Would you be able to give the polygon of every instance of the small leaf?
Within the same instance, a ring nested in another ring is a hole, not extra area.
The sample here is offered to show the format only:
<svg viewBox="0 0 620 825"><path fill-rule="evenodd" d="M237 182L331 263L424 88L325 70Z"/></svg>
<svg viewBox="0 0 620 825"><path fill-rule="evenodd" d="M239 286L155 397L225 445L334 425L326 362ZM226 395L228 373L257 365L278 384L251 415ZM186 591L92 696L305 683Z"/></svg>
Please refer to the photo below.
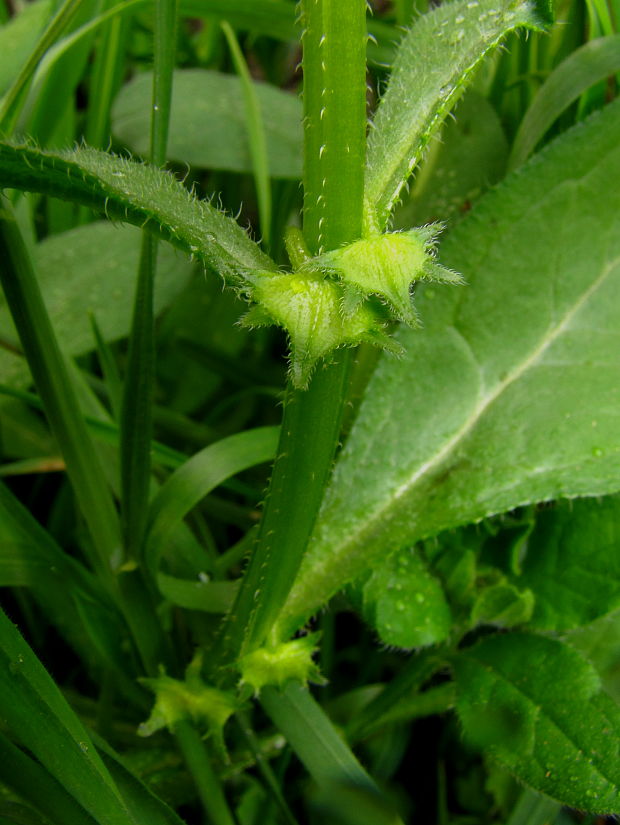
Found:
<svg viewBox="0 0 620 825"><path fill-rule="evenodd" d="M471 613L471 621L473 626L480 624L486 624L504 628L508 628L528 622L531 618L534 607L534 596L530 589L519 591L513 584L501 581L491 586L483 588L474 603Z"/></svg>
<svg viewBox="0 0 620 825"><path fill-rule="evenodd" d="M454 668L457 685L457 710L467 738L528 785L572 807L599 813L616 813L620 811L620 708L601 690L597 673L575 650L554 639L521 633L511 633L489 637L454 657Z"/></svg>
<svg viewBox="0 0 620 825"><path fill-rule="evenodd" d="M411 550L406 550L385 560L375 568L363 589L364 614L384 643L402 648L412 648L430 645L442 641L448 637L451 627L452 617L440 583L429 571L419 554Z"/></svg>
<svg viewBox="0 0 620 825"><path fill-rule="evenodd" d="M527 541L527 552L522 563L522 575L515 580L518 584L531 587L536 596L536 607L533 617L533 625L546 630L565 630L585 625L620 607L620 555L618 551L620 540L620 496L610 496L602 499L583 499L570 502L558 502L553 508L542 510L538 515L535 528Z"/></svg>
<svg viewBox="0 0 620 825"><path fill-rule="evenodd" d="M71 151L51 152L40 150L30 145L0 142L0 186L41 193L90 207L110 218L144 227L203 262L207 268L217 273L230 284L245 285L244 272L253 269L276 270L275 264L232 218L192 194L169 172L86 147Z"/></svg>

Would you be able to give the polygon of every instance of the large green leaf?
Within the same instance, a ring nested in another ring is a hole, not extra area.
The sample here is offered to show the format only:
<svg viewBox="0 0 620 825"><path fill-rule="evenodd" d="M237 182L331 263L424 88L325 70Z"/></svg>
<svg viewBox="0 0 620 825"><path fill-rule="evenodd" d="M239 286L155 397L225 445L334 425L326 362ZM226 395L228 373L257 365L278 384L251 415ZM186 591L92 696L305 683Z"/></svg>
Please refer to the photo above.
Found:
<svg viewBox="0 0 620 825"><path fill-rule="evenodd" d="M556 640L528 634L511 633L487 638L456 656L454 666L457 685L457 709L467 738L532 787L573 807L601 813L620 812L620 708L600 687L600 681L594 669L577 651Z"/></svg>
<svg viewBox="0 0 620 825"><path fill-rule="evenodd" d="M532 623L538 627L550 630L565 630L585 625L612 611L620 606L620 497L612 496L601 500L587 499L570 502L561 502L552 509L540 513L535 528L527 543L527 552L519 580L534 591L537 599Z"/></svg>
<svg viewBox="0 0 620 825"><path fill-rule="evenodd" d="M406 229L446 218L460 212L465 212L480 195L503 177L508 153L508 144L497 112L485 97L472 90L465 94L454 110L454 118L447 120L442 129L440 139L433 141L412 182L409 196L394 214L394 229Z"/></svg>
<svg viewBox="0 0 620 825"><path fill-rule="evenodd" d="M218 169L240 172L252 172L252 165L242 85L238 76L200 69L187 69L174 72L173 98L167 155L169 159L201 168ZM256 83L255 88L265 129L270 175L276 178L302 178L302 103L295 95L263 83ZM141 156L147 157L149 150L149 127L151 115L152 74L143 72L123 87L116 99L112 114L113 132L119 140Z"/></svg>
<svg viewBox="0 0 620 825"><path fill-rule="evenodd" d="M93 349L95 345L89 314L93 315L106 340L115 340L128 334L131 318L131 302L128 298L133 289L140 248L140 233L131 227L115 227L105 221L85 225L49 238L37 245L35 253L40 286L63 352L70 355L80 355ZM155 296L155 312L159 313L181 292L191 272L191 263L166 245L161 247ZM0 382L10 384L29 382L29 374L24 360L4 351L0 355ZM9 313L0 292L0 334L11 339L17 338Z"/></svg>
<svg viewBox="0 0 620 825"><path fill-rule="evenodd" d="M441 260L461 272L470 284L457 290L433 286L423 291L418 300L425 331L401 330L400 339L408 354L401 361L382 356L334 474L315 535L284 613L288 620L311 612L347 581L360 576L377 557L413 541L530 502L568 496L605 494L620 489L620 188L620 104L616 103L565 135L483 199L442 244Z"/></svg>

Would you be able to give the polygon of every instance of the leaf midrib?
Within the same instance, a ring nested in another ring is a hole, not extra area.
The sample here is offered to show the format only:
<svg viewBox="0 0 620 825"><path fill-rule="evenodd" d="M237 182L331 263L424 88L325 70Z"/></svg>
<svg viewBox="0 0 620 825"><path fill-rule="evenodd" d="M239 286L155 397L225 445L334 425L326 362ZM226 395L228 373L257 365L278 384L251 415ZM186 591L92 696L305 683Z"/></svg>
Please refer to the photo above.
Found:
<svg viewBox="0 0 620 825"><path fill-rule="evenodd" d="M543 706L521 686L516 683L490 663L471 655L468 657L497 679L510 687L527 700L537 710L537 716L541 715L548 723L553 726L566 741L579 753L599 777L605 781L617 795L617 788L616 779L608 777L599 764L594 762L594 757L590 762L586 761L586 752L566 731L550 710ZM598 751L594 751L593 755L597 755Z"/></svg>
<svg viewBox="0 0 620 825"><path fill-rule="evenodd" d="M334 578L327 569L346 553L348 549L360 544L368 534L372 534L380 522L389 518L390 511L398 507L400 500L407 496L419 481L442 463L474 428L488 408L513 384L541 359L544 354L561 335L569 329L574 318L603 284L620 261L619 257L604 265L598 278L592 282L579 298L554 326L549 328L535 349L506 375L504 379L496 384L494 388L480 399L474 409L456 433L438 450L419 467L417 471L398 487L392 491L380 506L368 514L368 518L359 522L356 530L348 534L347 541L332 549L333 555L323 569L321 578ZM340 581L336 575L335 580ZM289 610L285 608L287 615Z"/></svg>

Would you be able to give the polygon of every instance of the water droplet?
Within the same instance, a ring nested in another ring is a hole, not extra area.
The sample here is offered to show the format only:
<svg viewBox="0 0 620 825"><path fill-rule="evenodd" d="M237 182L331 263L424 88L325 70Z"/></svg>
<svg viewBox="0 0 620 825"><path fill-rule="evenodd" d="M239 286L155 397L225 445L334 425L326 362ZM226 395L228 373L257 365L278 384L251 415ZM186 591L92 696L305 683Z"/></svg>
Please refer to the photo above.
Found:
<svg viewBox="0 0 620 825"><path fill-rule="evenodd" d="M595 457L601 457L605 454L604 453L603 449L600 447L593 447L592 450L592 455Z"/></svg>
<svg viewBox="0 0 620 825"><path fill-rule="evenodd" d="M87 743L85 742L79 742L79 746L81 750L85 753L86 753L89 751L89 747Z"/></svg>
<svg viewBox="0 0 620 825"><path fill-rule="evenodd" d="M415 596L416 601L420 604L424 603L425 599L424 595L421 593L417 593Z"/></svg>

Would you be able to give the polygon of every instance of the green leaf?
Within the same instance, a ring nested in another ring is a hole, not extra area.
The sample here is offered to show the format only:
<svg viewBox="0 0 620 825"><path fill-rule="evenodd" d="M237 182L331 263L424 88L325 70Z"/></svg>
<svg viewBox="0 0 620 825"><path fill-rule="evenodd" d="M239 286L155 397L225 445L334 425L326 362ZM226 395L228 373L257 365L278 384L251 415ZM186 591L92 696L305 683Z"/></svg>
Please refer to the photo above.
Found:
<svg viewBox="0 0 620 825"><path fill-rule="evenodd" d="M566 640L586 657L593 665L599 674L605 691L620 705L620 610L604 616L587 626L575 629L565 635Z"/></svg>
<svg viewBox="0 0 620 825"><path fill-rule="evenodd" d="M238 587L238 583L233 581L210 581L207 576L205 579L200 578L194 581L177 578L160 572L157 576L157 583L160 593L173 604L192 610L197 610L210 613L226 613L232 606Z"/></svg>
<svg viewBox="0 0 620 825"><path fill-rule="evenodd" d="M531 618L534 607L534 596L530 589L521 591L511 584L501 581L488 587L483 588L476 599L471 611L471 617L472 625L487 624L507 628L528 622Z"/></svg>
<svg viewBox="0 0 620 825"><path fill-rule="evenodd" d="M275 456L279 428L265 427L242 432L216 442L197 453L170 476L157 493L150 506L146 541L145 558L152 571L156 571L160 554L169 536L191 509L214 488L230 477L252 466L271 460Z"/></svg>
<svg viewBox="0 0 620 825"><path fill-rule="evenodd" d="M509 168L513 169L525 161L549 128L568 106L576 100L590 87L620 71L620 33L590 41L575 51L554 69L539 90L535 98L522 120L514 141L509 161Z"/></svg>
<svg viewBox="0 0 620 825"><path fill-rule="evenodd" d="M3 783L23 799L35 804L37 809L51 819L44 820L44 825L50 821L57 825L68 822L74 825L95 825L94 821L76 802L64 788L56 782L40 764L21 750L0 732L0 777ZM37 818L30 820L27 816L29 809L22 809L18 812L25 815L4 819L3 814L9 813L13 815L14 811L7 812L3 804L0 808L0 823L18 823L25 825L39 825L42 821ZM31 790L36 787L36 801Z"/></svg>
<svg viewBox="0 0 620 825"><path fill-rule="evenodd" d="M35 256L41 290L62 350L66 354L76 356L94 350L95 342L89 315L94 317L105 340L112 341L128 335L131 317L131 303L127 299L127 285L135 280L140 246L140 237L138 231L128 227L115 227L105 222L96 222L50 237L35 246ZM166 246L160 252L154 312L160 313L181 291L186 284L191 270L189 262ZM11 360L0 357L0 382L27 385L29 379L25 362L22 369L23 378L20 382ZM0 295L0 334L12 338L17 337L9 313Z"/></svg>
<svg viewBox="0 0 620 825"><path fill-rule="evenodd" d="M402 329L398 339L408 351L401 361L381 357L334 473L317 530L283 615L295 625L346 583L363 574L376 559L418 539L531 502L567 496L606 494L620 489L620 309L620 191L614 183L620 174L620 104L615 103L559 139L500 187L487 195L442 243L440 260L463 274L470 286L457 290L431 286L420 290L416 304L426 324L423 334Z"/></svg>
<svg viewBox="0 0 620 825"><path fill-rule="evenodd" d="M3 722L12 737L31 752L50 773L100 825L132 825L134 821L83 726L37 658L5 614L0 611L0 705L3 710Z"/></svg>
<svg viewBox="0 0 620 825"><path fill-rule="evenodd" d="M258 247L235 221L204 201L200 201L183 187L171 173L86 147L72 151L45 152L28 145L0 143L0 186L38 192L91 207L110 218L148 228L156 234L198 259L209 269L218 273L226 280L235 284L243 284L243 271L257 269L276 270L275 264Z"/></svg>
<svg viewBox="0 0 620 825"><path fill-rule="evenodd" d="M42 30L49 18L52 7L50 0L39 0L24 6L18 14L0 28L0 53L2 57L0 64L0 94L4 93L13 81L35 45Z"/></svg>
<svg viewBox="0 0 620 825"><path fill-rule="evenodd" d="M454 117L445 122L438 139L432 140L427 152L411 183L410 194L394 214L394 227L404 229L447 218L465 211L486 190L501 179L505 171L508 152L508 144L499 116L487 99L473 90L469 90L458 103L453 113Z"/></svg>
<svg viewBox="0 0 620 825"><path fill-rule="evenodd" d="M528 785L572 807L600 813L617 813L620 809L620 708L601 690L597 673L575 650L553 639L527 634L511 633L487 638L454 657L454 668L457 685L457 710L467 738Z"/></svg>
<svg viewBox="0 0 620 825"><path fill-rule="evenodd" d="M544 22L539 9L522 0L457 0L437 8L418 18L400 45L388 88L380 103L369 134L365 188L367 219L370 226L376 223L379 230L384 228L403 186L418 163L430 139L462 93L473 72L487 52L497 45L508 32L518 27L541 28Z"/></svg>
<svg viewBox="0 0 620 825"><path fill-rule="evenodd" d="M98 736L92 736L101 758L137 822L141 825L185 825L184 821L163 801L154 794L124 763L108 744Z"/></svg>
<svg viewBox="0 0 620 825"><path fill-rule="evenodd" d="M168 151L169 159L201 168L251 173L253 169L242 82L239 77L208 70L187 69L175 71ZM302 109L300 100L293 94L263 83L255 83L254 88L261 112L264 126L270 175L275 178L302 178ZM141 156L148 157L152 78L151 73L141 73L122 88L115 101L112 112L112 129L117 139Z"/></svg>
<svg viewBox="0 0 620 825"><path fill-rule="evenodd" d="M553 509L543 510L538 515L535 528L527 541L527 552L522 564L522 574L516 582L532 588L536 597L536 606L532 622L535 626L547 630L565 630L585 625L620 607L620 557L618 550L620 539L620 497L613 496L600 499L585 499L572 502L559 502Z"/></svg>
<svg viewBox="0 0 620 825"><path fill-rule="evenodd" d="M409 549L390 557L376 567L363 588L364 614L379 635L383 643L403 648L411 648L430 645L448 638L451 627L452 617L440 583L429 571L419 554Z"/></svg>

